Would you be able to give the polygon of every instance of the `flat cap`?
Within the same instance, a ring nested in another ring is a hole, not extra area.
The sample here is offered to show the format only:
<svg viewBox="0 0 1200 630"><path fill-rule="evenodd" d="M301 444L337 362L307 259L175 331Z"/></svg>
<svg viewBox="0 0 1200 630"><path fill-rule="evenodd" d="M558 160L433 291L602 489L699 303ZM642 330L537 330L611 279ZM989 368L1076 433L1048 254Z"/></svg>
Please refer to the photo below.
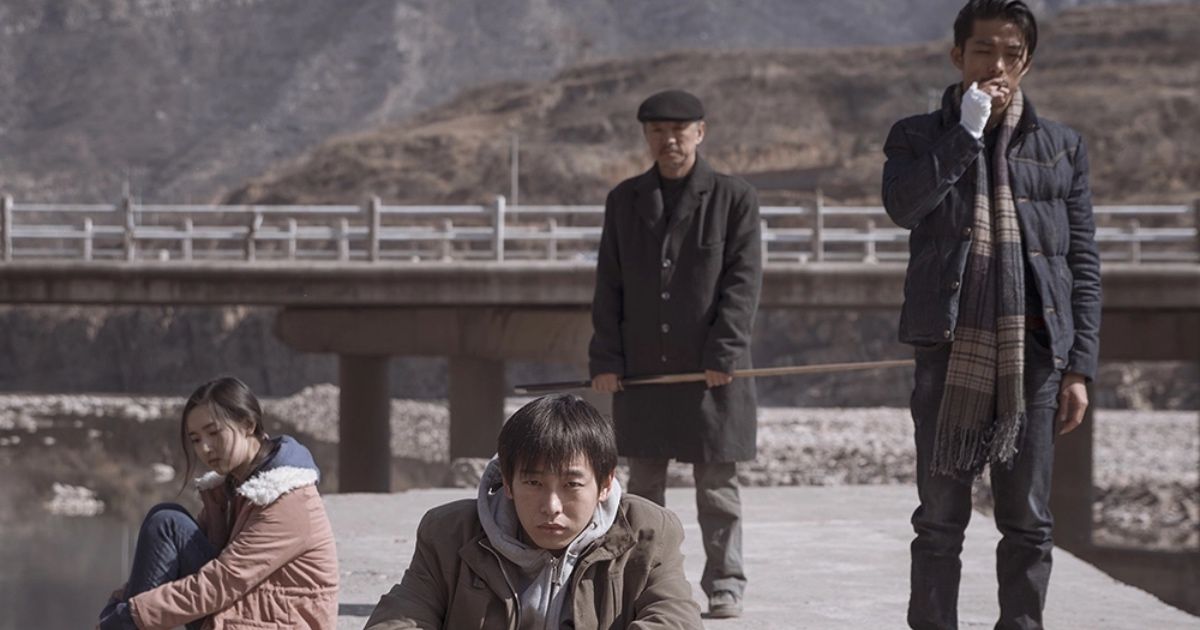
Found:
<svg viewBox="0 0 1200 630"><path fill-rule="evenodd" d="M637 116L638 122L665 121L673 121L688 122L703 119L705 114L701 101L693 94L680 90L668 90L654 94L646 99L638 108Z"/></svg>

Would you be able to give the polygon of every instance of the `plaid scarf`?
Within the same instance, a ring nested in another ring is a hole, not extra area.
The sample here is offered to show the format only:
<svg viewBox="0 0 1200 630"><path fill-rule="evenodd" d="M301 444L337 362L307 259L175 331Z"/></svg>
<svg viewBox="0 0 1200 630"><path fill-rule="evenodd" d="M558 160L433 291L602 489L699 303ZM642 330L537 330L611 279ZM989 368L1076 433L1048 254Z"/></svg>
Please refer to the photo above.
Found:
<svg viewBox="0 0 1200 630"><path fill-rule="evenodd" d="M1004 116L992 156L990 173L982 154L976 161L977 178L974 211L974 235L961 284L959 315L951 348L945 384L938 415L932 466L934 473L953 476L978 475L987 463L1009 463L1017 450L1017 439L1025 418L1024 372L1025 292L1021 234L1009 179L1006 153L1023 111L1023 95L1018 89ZM952 103L960 103L962 87L958 86ZM994 178L994 195L989 195L989 175Z"/></svg>

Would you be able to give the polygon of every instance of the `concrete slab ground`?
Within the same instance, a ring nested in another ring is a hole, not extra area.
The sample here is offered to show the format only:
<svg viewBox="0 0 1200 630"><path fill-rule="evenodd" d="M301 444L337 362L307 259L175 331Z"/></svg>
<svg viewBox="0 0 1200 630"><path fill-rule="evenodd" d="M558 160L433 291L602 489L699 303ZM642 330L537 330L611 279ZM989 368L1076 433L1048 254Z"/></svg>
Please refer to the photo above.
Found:
<svg viewBox="0 0 1200 630"><path fill-rule="evenodd" d="M908 586L910 528L908 519L915 504L915 489L907 486L846 486L834 487L743 488L745 554L749 585L742 619L705 621L705 628L713 630L773 629L864 630L903 628ZM337 538L342 574L339 629L361 629L380 595L399 581L411 557L417 523L427 509L450 500L474 496L473 490L436 489L385 495L350 494L325 497ZM1064 551L1057 549L1045 624L1056 630L1194 630L1200 627L1200 619L1164 604L1149 594L1120 583ZM992 628L997 615L994 551L999 536L989 517L977 513L968 529L959 610L961 628ZM704 602L697 583L704 562L692 489L669 489L667 505L678 513L686 529L686 569L698 601Z"/></svg>

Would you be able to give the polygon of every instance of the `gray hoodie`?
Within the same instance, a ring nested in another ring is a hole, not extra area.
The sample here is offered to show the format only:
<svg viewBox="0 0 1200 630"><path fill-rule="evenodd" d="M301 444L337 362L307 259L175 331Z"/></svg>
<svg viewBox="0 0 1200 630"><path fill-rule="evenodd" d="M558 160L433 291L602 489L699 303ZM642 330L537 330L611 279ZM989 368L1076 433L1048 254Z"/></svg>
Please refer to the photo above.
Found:
<svg viewBox="0 0 1200 630"><path fill-rule="evenodd" d="M571 606L566 605L569 579L581 555L598 539L607 533L616 518L622 492L619 482L614 478L608 497L597 508L590 523L560 556L522 542L519 535L521 527L513 501L504 494L501 469L497 458L493 458L486 468L480 482L477 505L479 519L493 549L508 562L501 561L500 565L518 600L519 630L558 629L571 613Z"/></svg>

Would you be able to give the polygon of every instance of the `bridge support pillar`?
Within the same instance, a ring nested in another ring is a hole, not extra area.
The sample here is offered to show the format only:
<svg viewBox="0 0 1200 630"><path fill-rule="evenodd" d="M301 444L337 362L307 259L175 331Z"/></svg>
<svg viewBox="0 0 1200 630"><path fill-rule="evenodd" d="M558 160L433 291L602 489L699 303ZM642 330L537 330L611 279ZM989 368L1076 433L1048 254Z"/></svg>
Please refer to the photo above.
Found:
<svg viewBox="0 0 1200 630"><path fill-rule="evenodd" d="M338 486L339 492L391 492L391 448L389 370L389 356L379 355L340 354L339 359L339 479Z"/></svg>
<svg viewBox="0 0 1200 630"><path fill-rule="evenodd" d="M505 364L503 360L463 356L450 356L449 369L450 458L473 457L489 458L496 453L496 438L505 418Z"/></svg>
<svg viewBox="0 0 1200 630"><path fill-rule="evenodd" d="M491 457L495 452L497 434L504 420L505 360L576 362L586 355L592 328L588 309L576 307L438 307L352 308L312 308L290 307L280 311L276 321L276 336L299 351L337 353L340 358L341 408L341 491L385 491L389 484L387 472L390 466L387 373L387 356L440 356L449 357L450 457Z"/></svg>

